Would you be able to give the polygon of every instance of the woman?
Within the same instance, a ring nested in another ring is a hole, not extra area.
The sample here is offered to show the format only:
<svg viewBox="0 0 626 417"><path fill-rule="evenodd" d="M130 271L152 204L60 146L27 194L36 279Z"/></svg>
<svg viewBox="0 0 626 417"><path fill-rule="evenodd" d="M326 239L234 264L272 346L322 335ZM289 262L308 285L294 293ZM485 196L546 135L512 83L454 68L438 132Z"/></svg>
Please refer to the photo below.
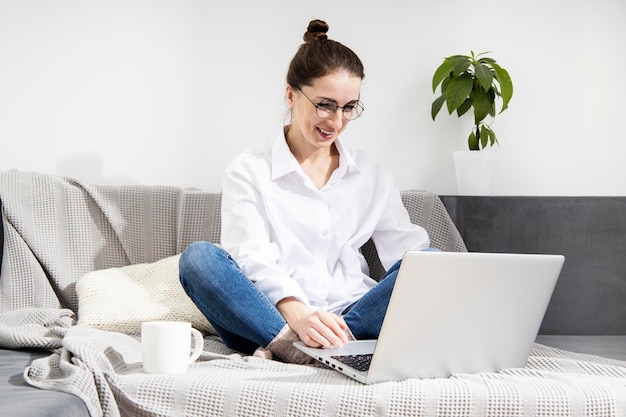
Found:
<svg viewBox="0 0 626 417"><path fill-rule="evenodd" d="M291 62L287 76L286 99L291 109L292 123L284 127L275 142L244 152L229 165L224 175L222 210L222 249L207 242L196 242L183 252L180 262L180 279L187 293L213 326L226 345L239 351L277 357L287 362L306 363L310 359L294 348L292 342L299 339L312 347L339 347L351 339L377 338L395 280L402 255L407 250L427 249L430 241L424 229L411 223L392 175L376 161L362 152L347 149L338 137L350 122L361 115L360 89L364 75L362 62L352 50L326 37L328 25L321 20L310 21L304 40ZM387 273L379 284L368 276L369 270L359 249L371 236Z"/></svg>

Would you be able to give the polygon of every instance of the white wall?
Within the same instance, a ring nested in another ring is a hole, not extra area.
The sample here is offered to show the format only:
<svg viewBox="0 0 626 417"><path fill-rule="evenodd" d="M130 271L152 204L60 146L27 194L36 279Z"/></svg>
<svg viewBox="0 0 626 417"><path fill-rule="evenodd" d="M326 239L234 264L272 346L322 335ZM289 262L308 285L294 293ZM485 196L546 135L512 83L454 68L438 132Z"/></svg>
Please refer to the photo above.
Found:
<svg viewBox="0 0 626 417"><path fill-rule="evenodd" d="M237 0L230 1L118 0L0 0L0 168L38 171L73 176L89 183L175 184L219 191L223 167L244 147L273 139L285 116L284 81L286 69L310 18L324 18L330 25L330 37L352 47L366 64L366 77L362 93L367 112L343 134L348 144L378 155L393 170L401 189L424 188L442 194L456 193L451 151L464 148L472 121L441 113L434 123L430 117L432 73L446 55L488 50L511 73L516 91L510 106L492 125L500 140L503 159L496 193L514 195L626 195L626 138L622 101L626 96L625 3L621 0L417 1L402 0L345 2L318 0L313 2Z"/></svg>

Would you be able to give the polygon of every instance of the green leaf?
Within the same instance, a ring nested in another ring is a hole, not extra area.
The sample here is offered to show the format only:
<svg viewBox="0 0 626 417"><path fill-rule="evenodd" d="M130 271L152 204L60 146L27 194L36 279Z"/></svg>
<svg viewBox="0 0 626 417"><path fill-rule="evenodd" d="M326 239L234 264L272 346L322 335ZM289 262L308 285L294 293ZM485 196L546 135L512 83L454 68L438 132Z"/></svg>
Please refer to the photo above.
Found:
<svg viewBox="0 0 626 417"><path fill-rule="evenodd" d="M438 114L442 106L446 99L446 96L447 95L443 94L435 100L433 101L431 109L431 115L433 120L435 120L436 115Z"/></svg>
<svg viewBox="0 0 626 417"><path fill-rule="evenodd" d="M496 91L494 87L492 87L488 92L489 98L491 102L491 107L489 111L489 116L490 114L492 118L495 118L496 114L496 106L495 101L496 95Z"/></svg>
<svg viewBox="0 0 626 417"><path fill-rule="evenodd" d="M480 131L480 140L481 148L485 148L489 142L490 130L487 126L483 125L481 130Z"/></svg>
<svg viewBox="0 0 626 417"><path fill-rule="evenodd" d="M471 61L465 57L459 57L454 59L455 63L453 70L453 76L456 77L460 76L462 74L466 71L467 71L471 64Z"/></svg>
<svg viewBox="0 0 626 417"><path fill-rule="evenodd" d="M478 138L477 138L475 133L472 131L469 136L468 139L468 146L470 150L479 150L478 142Z"/></svg>
<svg viewBox="0 0 626 417"><path fill-rule="evenodd" d="M441 84L441 92L444 93L445 93L448 85L451 79L451 77L446 77Z"/></svg>
<svg viewBox="0 0 626 417"><path fill-rule="evenodd" d="M476 59L477 58L484 55L491 53L491 51L485 51L487 52L482 52L476 55ZM482 57L484 58L480 58L483 59L490 59L492 58Z"/></svg>
<svg viewBox="0 0 626 417"><path fill-rule="evenodd" d="M471 108L473 100L471 98L467 98L462 105L457 108L457 116L460 117L464 114Z"/></svg>
<svg viewBox="0 0 626 417"><path fill-rule="evenodd" d="M446 58L443 63L439 66L435 72L432 82L432 88L434 93L439 84L449 75L455 65L455 61Z"/></svg>
<svg viewBox="0 0 626 417"><path fill-rule="evenodd" d="M453 55L449 57L446 59L452 60L456 63L464 60L467 61L471 61L472 58L470 56L464 55Z"/></svg>
<svg viewBox="0 0 626 417"><path fill-rule="evenodd" d="M489 115L493 118L495 118L496 114L496 110L495 101L492 101L492 103L491 107L489 111Z"/></svg>
<svg viewBox="0 0 626 417"><path fill-rule="evenodd" d="M508 72L497 64L493 63L492 66L496 74L496 78L500 86L500 95L502 98L502 108L500 113L507 109L513 94L513 86L511 78Z"/></svg>
<svg viewBox="0 0 626 417"><path fill-rule="evenodd" d="M458 77L451 79L446 90L446 101L449 115L465 102L472 90L473 80L471 75L466 73Z"/></svg>
<svg viewBox="0 0 626 417"><path fill-rule="evenodd" d="M494 131L489 127L488 126L483 124L482 126L481 135L481 144L484 149L487 145L492 146L493 146L498 143L497 138ZM484 134L484 139L483 137Z"/></svg>
<svg viewBox="0 0 626 417"><path fill-rule="evenodd" d="M494 131L490 129L491 145L498 144L499 146L499 143L496 136Z"/></svg>
<svg viewBox="0 0 626 417"><path fill-rule="evenodd" d="M491 109L493 104L493 100L487 92L481 88L476 88L474 91L473 101L475 124L481 122L489 113Z"/></svg>
<svg viewBox="0 0 626 417"><path fill-rule="evenodd" d="M482 63L475 66L475 74L480 84L485 91L489 90L492 84L494 76L492 71L490 67Z"/></svg>

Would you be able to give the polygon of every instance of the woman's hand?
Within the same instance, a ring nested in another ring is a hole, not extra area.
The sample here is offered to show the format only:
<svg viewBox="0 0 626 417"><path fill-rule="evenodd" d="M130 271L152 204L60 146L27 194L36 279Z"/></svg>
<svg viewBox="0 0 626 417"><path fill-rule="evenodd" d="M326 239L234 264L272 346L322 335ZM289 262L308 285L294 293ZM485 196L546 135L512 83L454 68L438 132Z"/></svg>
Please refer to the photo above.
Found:
<svg viewBox="0 0 626 417"><path fill-rule="evenodd" d="M302 342L311 347L340 347L348 341L346 333L347 326L343 318L335 314L319 309L313 312L305 305L294 297L288 297L278 302L277 307L293 331L297 333Z"/></svg>

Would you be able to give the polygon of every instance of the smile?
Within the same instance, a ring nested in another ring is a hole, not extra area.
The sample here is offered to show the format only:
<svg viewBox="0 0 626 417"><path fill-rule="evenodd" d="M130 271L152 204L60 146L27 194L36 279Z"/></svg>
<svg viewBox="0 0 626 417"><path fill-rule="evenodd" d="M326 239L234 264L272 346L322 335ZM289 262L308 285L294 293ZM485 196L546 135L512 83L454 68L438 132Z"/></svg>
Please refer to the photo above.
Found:
<svg viewBox="0 0 626 417"><path fill-rule="evenodd" d="M318 130L323 136L328 137L332 137L334 135L335 131L330 131L317 127Z"/></svg>

